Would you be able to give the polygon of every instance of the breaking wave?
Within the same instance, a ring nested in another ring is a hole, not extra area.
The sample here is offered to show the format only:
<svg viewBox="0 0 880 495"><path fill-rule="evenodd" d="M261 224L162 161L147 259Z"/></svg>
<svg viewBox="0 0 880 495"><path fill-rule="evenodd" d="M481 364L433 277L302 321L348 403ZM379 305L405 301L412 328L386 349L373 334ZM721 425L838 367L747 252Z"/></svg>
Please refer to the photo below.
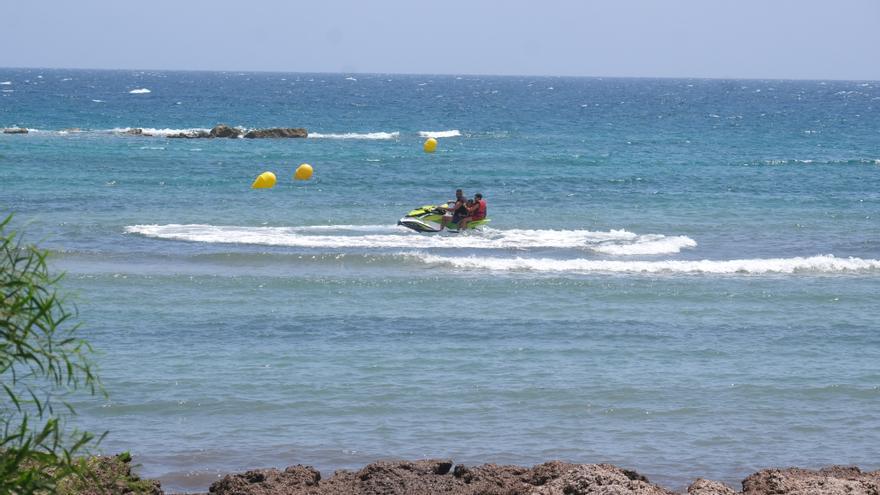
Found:
<svg viewBox="0 0 880 495"><path fill-rule="evenodd" d="M384 132L362 133L320 133L308 132L308 138L341 139L352 139L375 140L387 140L399 138L400 134L399 132Z"/></svg>
<svg viewBox="0 0 880 495"><path fill-rule="evenodd" d="M151 93L151 90L150 90L146 88L138 88L140 89L136 89L129 91L129 94L144 94Z"/></svg>
<svg viewBox="0 0 880 495"><path fill-rule="evenodd" d="M389 248L442 249L453 248L511 250L544 249L572 249L618 256L674 254L698 244L687 236L666 236L658 234L641 235L623 230L600 232L585 230L530 230L522 229L498 230L489 228L464 234L438 235L419 234L402 227L387 225L346 225L287 227L260 227L169 224L171 225L135 225L126 227L126 232L153 238L197 242L316 248Z"/></svg>
<svg viewBox="0 0 880 495"><path fill-rule="evenodd" d="M444 131L420 131L418 136L428 138L428 137L439 138L445 138L461 136L461 132L458 130L448 130Z"/></svg>
<svg viewBox="0 0 880 495"><path fill-rule="evenodd" d="M151 136L164 137L184 133L208 132L212 129L204 128L189 128L185 129L165 128L140 128L143 136ZM109 130L109 132L117 134L122 134L130 131L135 128L114 128Z"/></svg>
<svg viewBox="0 0 880 495"><path fill-rule="evenodd" d="M874 271L880 270L880 260L855 258L837 258L832 255L823 255L808 257L726 260L708 260L690 261L684 260L638 261L572 259L527 258L457 257L448 257L422 253L405 253L407 257L429 265L446 266L459 269L517 272L546 272L581 273L602 272L625 273L714 274L783 274L806 273L848 273Z"/></svg>

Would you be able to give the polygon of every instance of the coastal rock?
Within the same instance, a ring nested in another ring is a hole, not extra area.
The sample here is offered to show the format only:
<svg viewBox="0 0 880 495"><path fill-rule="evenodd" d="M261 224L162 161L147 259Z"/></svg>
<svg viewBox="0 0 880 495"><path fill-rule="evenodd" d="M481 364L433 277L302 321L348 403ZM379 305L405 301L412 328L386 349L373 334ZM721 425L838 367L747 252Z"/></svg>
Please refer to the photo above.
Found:
<svg viewBox="0 0 880 495"><path fill-rule="evenodd" d="M875 495L880 494L880 471L864 473L857 467L833 466L816 471L798 468L776 469L765 469L749 476L743 482L743 495L762 495L767 494L790 495Z"/></svg>
<svg viewBox="0 0 880 495"><path fill-rule="evenodd" d="M231 127L227 125L223 124L219 124L210 130L210 136L218 138L237 138L241 136L243 132L241 129Z"/></svg>
<svg viewBox="0 0 880 495"><path fill-rule="evenodd" d="M171 134L166 137L171 138L181 138L185 139L206 138L210 138L214 137L208 131L202 130L192 130L173 134Z"/></svg>
<svg viewBox="0 0 880 495"><path fill-rule="evenodd" d="M29 132L27 128L6 128L2 130L4 134L26 134Z"/></svg>
<svg viewBox="0 0 880 495"><path fill-rule="evenodd" d="M534 489L534 485L528 482L532 477L532 469L519 466L488 464L472 467L461 465L456 466L453 475L466 485L454 493L497 495L510 494L524 494L529 493Z"/></svg>
<svg viewBox="0 0 880 495"><path fill-rule="evenodd" d="M209 489L209 493L220 495L263 495L308 493L308 488L317 486L321 478L320 473L311 466L296 465L287 468L283 471L276 469L251 470L241 474L226 475L220 480L212 484Z"/></svg>
<svg viewBox="0 0 880 495"><path fill-rule="evenodd" d="M122 132L122 134L137 136L145 135L149 136L149 134L144 134L143 129L141 128L131 128Z"/></svg>
<svg viewBox="0 0 880 495"><path fill-rule="evenodd" d="M244 134L244 138L252 139L257 138L305 138L308 134L306 128L270 128L266 129L257 129L251 130Z"/></svg>
<svg viewBox="0 0 880 495"><path fill-rule="evenodd" d="M687 492L688 495L736 495L735 490L728 486L720 482L699 478L688 487Z"/></svg>
<svg viewBox="0 0 880 495"><path fill-rule="evenodd" d="M430 494L467 495L574 495L582 494L625 495L667 495L671 493L649 482L638 473L608 465L579 465L553 461L532 468L489 464L473 467L458 465L452 471L452 460L422 460L418 461L384 461L372 463L357 471L339 470L329 479L321 480L319 473L310 467L294 466L282 472L276 469L254 470L243 474L229 475L210 486L210 493L217 495L265 495L272 494L295 495L407 495Z"/></svg>
<svg viewBox="0 0 880 495"><path fill-rule="evenodd" d="M622 469L612 465L600 464L596 465L579 465L566 472L556 479L530 493L537 495L644 495L673 495L673 493L650 483L642 476L632 471Z"/></svg>

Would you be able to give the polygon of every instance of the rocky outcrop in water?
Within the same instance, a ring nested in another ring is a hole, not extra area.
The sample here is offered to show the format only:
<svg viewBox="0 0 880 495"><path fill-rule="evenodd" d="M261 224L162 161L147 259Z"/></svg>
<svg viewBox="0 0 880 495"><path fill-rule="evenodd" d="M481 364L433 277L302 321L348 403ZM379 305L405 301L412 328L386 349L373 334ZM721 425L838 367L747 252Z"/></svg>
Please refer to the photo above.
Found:
<svg viewBox="0 0 880 495"><path fill-rule="evenodd" d="M240 129L231 127L224 124L220 124L211 129L210 133L209 133L211 137L222 138L236 138L240 137L244 132Z"/></svg>
<svg viewBox="0 0 880 495"><path fill-rule="evenodd" d="M238 138L242 137L250 139L265 138L304 138L308 136L308 131L304 128L278 128L256 129L245 131L242 129L233 127L223 124L219 124L209 131L201 129L195 129L166 135L165 137L175 139L196 139L219 138ZM121 132L121 134L136 136L146 136L151 137L156 135L144 131L142 128L131 128ZM23 132L28 132L25 128Z"/></svg>
<svg viewBox="0 0 880 495"><path fill-rule="evenodd" d="M2 130L4 134L26 134L29 132L27 128L6 128Z"/></svg>
<svg viewBox="0 0 880 495"><path fill-rule="evenodd" d="M306 128L270 128L266 129L257 129L246 132L243 137L248 139L259 138L305 138L308 134Z"/></svg>
<svg viewBox="0 0 880 495"><path fill-rule="evenodd" d="M171 138L193 139L198 138L210 138L214 137L208 131L202 130L191 130L174 134L170 134L166 137Z"/></svg>

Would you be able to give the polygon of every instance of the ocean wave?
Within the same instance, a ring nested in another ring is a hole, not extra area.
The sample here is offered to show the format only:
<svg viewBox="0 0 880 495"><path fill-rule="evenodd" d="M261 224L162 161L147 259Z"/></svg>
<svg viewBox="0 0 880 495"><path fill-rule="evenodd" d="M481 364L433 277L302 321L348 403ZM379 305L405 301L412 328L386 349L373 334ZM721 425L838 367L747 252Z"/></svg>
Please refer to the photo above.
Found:
<svg viewBox="0 0 880 495"><path fill-rule="evenodd" d="M470 256L466 257L450 257L421 253L401 253L407 257L429 265L445 266L460 269L517 272L580 273L603 272L613 273L690 274L751 274L844 273L871 272L880 270L880 260L855 258L837 258L832 255L822 255L810 257L727 260L706 260L692 261L684 260L638 261L572 259L528 258L502 258Z"/></svg>
<svg viewBox="0 0 880 495"><path fill-rule="evenodd" d="M159 136L161 137L183 133L209 132L211 130L207 128L190 128L186 129L164 128L163 129L157 128L138 128L143 130L141 135L146 136ZM108 131L115 134L123 134L135 128L114 128Z"/></svg>
<svg viewBox="0 0 880 495"><path fill-rule="evenodd" d="M380 248L525 250L530 249L572 249L619 256L672 254L697 245L696 241L686 236L666 236L658 234L641 235L623 230L600 232L585 230L534 230L520 229L502 230L489 228L457 235L422 235L404 228L390 225L367 225L363 226L341 225L293 227L260 227L169 224L171 225L135 225L126 227L125 232L154 238L198 242L317 248ZM349 235L353 231L360 235Z"/></svg>
<svg viewBox="0 0 880 495"><path fill-rule="evenodd" d="M461 132L458 130L452 129L454 130L438 131L420 131L419 134L420 137L429 138L429 137L438 138L445 138L461 136Z"/></svg>
<svg viewBox="0 0 880 495"><path fill-rule="evenodd" d="M144 94L151 93L151 90L150 90L146 88L138 88L140 89L136 89L129 91L129 94Z"/></svg>
<svg viewBox="0 0 880 495"><path fill-rule="evenodd" d="M12 82L10 81L2 81L4 82L0 82L0 85L12 85Z"/></svg>
<svg viewBox="0 0 880 495"><path fill-rule="evenodd" d="M312 132L308 133L308 138L340 139L352 139L375 140L386 140L399 138L400 134L399 132L384 132L362 133L317 133Z"/></svg>
<svg viewBox="0 0 880 495"><path fill-rule="evenodd" d="M786 165L855 165L874 164L878 163L878 159L860 158L852 158L848 159L830 159L826 160L820 159L769 159L758 162L753 162L754 164L761 165L781 166Z"/></svg>

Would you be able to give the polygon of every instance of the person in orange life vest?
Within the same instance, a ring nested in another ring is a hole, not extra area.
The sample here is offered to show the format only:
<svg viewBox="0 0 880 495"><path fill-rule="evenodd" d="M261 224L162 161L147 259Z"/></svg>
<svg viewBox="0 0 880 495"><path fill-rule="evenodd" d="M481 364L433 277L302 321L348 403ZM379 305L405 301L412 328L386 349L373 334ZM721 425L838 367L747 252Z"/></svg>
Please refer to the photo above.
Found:
<svg viewBox="0 0 880 495"><path fill-rule="evenodd" d="M460 232L467 228L467 224L472 221L477 221L486 218L487 212L487 204L480 192L474 195L474 203L468 210L468 215L460 220L458 224L459 230Z"/></svg>

